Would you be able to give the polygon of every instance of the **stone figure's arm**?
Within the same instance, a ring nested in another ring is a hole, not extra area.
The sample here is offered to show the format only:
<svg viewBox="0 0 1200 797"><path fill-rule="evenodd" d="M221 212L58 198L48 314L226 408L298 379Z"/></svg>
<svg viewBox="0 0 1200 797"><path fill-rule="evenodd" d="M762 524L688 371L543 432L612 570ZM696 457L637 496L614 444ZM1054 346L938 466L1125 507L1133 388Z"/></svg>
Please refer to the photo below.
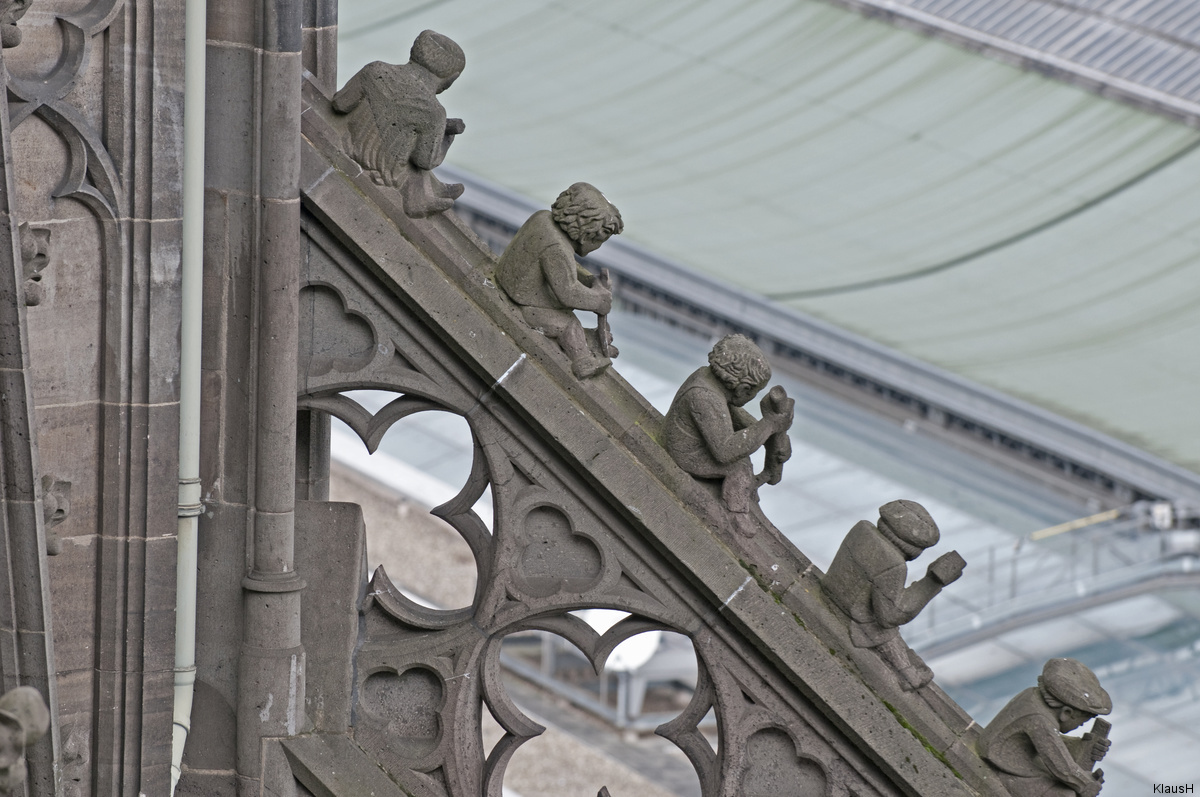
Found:
<svg viewBox="0 0 1200 797"><path fill-rule="evenodd" d="M755 417L742 407L730 406L729 410L733 427L736 430L746 429L753 425L757 420Z"/></svg>
<svg viewBox="0 0 1200 797"><path fill-rule="evenodd" d="M440 164L445 156L445 149L449 147L446 138L446 110L435 100L430 107L421 109L421 121L416 127L417 134L409 159L411 163L424 170L431 170Z"/></svg>
<svg viewBox="0 0 1200 797"><path fill-rule="evenodd" d="M709 451L719 463L728 464L748 456L762 446L767 439L777 431L778 424L770 419L756 420L746 412L751 422L746 426L737 430L729 405L721 396L712 391L697 389L690 391L688 397L689 409Z"/></svg>
<svg viewBox="0 0 1200 797"><path fill-rule="evenodd" d="M908 587L904 586L908 568L902 565L889 568L872 580L872 608L879 624L886 627L898 627L914 619L933 597L941 591L942 585L928 574Z"/></svg>
<svg viewBox="0 0 1200 797"><path fill-rule="evenodd" d="M364 94L359 74L355 74L334 96L332 102L333 109L339 113L347 113L352 110L362 101Z"/></svg>
<svg viewBox="0 0 1200 797"><path fill-rule="evenodd" d="M1100 792L1102 782L1091 773L1079 766L1073 758L1065 742L1074 737L1066 737L1058 733L1056 729L1040 724L1027 728L1027 734L1043 764L1053 777L1078 793L1082 797L1093 797Z"/></svg>
<svg viewBox="0 0 1200 797"><path fill-rule="evenodd" d="M557 247L549 247L541 255L541 268L552 293L564 305L571 308L603 314L610 312L612 297L610 290L594 283L589 286L580 281L577 273L578 265L572 256L562 253Z"/></svg>
<svg viewBox="0 0 1200 797"><path fill-rule="evenodd" d="M576 276L580 283L589 288L594 287L596 276L582 266L576 263Z"/></svg>

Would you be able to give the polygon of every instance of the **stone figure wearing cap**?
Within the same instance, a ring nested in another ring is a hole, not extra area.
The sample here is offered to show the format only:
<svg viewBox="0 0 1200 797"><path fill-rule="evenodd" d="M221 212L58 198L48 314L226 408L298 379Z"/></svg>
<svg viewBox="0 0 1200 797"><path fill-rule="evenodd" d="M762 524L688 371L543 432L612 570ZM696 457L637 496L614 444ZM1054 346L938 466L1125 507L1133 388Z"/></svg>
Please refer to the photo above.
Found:
<svg viewBox="0 0 1200 797"><path fill-rule="evenodd" d="M574 375L581 379L596 375L609 366L618 352L612 345L605 318L611 309L612 295L607 269L596 276L580 266L574 258L586 256L624 228L620 213L595 187L583 182L574 184L560 194L550 209L536 212L520 228L501 257L495 271L496 282L520 309L529 326L555 340L571 360ZM594 312L599 318L596 331L586 333L574 310Z"/></svg>
<svg viewBox="0 0 1200 797"><path fill-rule="evenodd" d="M1091 670L1075 659L1059 658L1047 662L1036 686L1026 689L1013 698L982 731L976 745L981 757L996 770L1002 783L1013 797L1092 797L1100 792L1103 782L1102 771L1092 772L1092 765L1104 757L1110 745L1106 731L1074 737L1064 735L1099 715L1107 715L1112 709L1111 699Z"/></svg>
<svg viewBox="0 0 1200 797"><path fill-rule="evenodd" d="M729 335L718 341L709 354L709 364L690 375L677 392L667 413L664 428L664 445L679 466L698 480L719 483L721 501L732 515L736 528L746 536L754 535L756 527L749 519L757 488L764 483L777 484L782 476L782 467L791 454L790 441L786 433L793 421L794 403L779 385L772 388L760 403L762 419L757 419L742 407L763 390L771 376L771 370L762 351L749 339L741 335ZM749 455L766 445L765 469L756 476Z"/></svg>
<svg viewBox="0 0 1200 797"><path fill-rule="evenodd" d="M931 516L919 503L899 499L882 506L877 524L861 520L846 534L822 583L827 596L850 617L850 638L857 647L877 649L881 656L896 672L903 689L910 690L925 686L933 677L932 670L904 643L898 627L913 620L941 589L961 576L965 561L954 551L942 555L929 566L925 576L906 587L907 563L938 542L941 534Z"/></svg>
<svg viewBox="0 0 1200 797"><path fill-rule="evenodd" d="M362 68L333 97L333 110L347 115L346 150L377 183L399 189L405 213L414 218L424 217L449 209L464 189L461 184L442 184L429 171L441 164L453 139L465 129L462 119L449 118L436 96L452 84L465 68L465 55L459 46L446 36L426 29L413 43L409 63L397 65L376 61Z"/></svg>

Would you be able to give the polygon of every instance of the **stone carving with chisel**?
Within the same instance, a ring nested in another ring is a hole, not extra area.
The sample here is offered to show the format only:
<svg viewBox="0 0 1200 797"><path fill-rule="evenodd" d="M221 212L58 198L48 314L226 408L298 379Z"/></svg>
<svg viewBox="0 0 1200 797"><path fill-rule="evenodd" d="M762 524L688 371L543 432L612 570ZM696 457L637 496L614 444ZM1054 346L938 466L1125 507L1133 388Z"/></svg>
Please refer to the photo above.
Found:
<svg viewBox="0 0 1200 797"><path fill-rule="evenodd" d="M745 536L752 536L757 530L750 513L757 500L757 488L763 484L776 484L781 480L783 465L791 455L790 441L786 433L793 421L794 403L780 386L773 387L760 403L763 419L757 420L743 407L764 389L772 374L762 350L743 335L729 335L718 341L709 354L709 365L696 370L678 390L666 415L664 441L667 451L681 468L701 482L717 486L722 503L731 514L736 529ZM764 470L756 476L749 456L765 445L766 454Z"/></svg>
<svg viewBox="0 0 1200 797"><path fill-rule="evenodd" d="M536 212L520 228L501 257L495 271L496 282L520 309L526 324L556 341L570 359L574 375L581 379L591 377L603 371L617 355L607 321L612 302L612 289L607 268L595 275L578 265L574 257L582 257L597 249L612 236L624 230L620 212L592 185L580 182L574 184L560 194L550 209ZM574 314L575 309L597 313L597 328L586 331Z"/></svg>
<svg viewBox="0 0 1200 797"><path fill-rule="evenodd" d="M941 534L931 516L919 503L899 499L880 507L878 524L860 520L843 540L822 582L826 595L850 617L850 638L855 647L876 649L884 661L893 668L904 690L918 689L929 683L934 674L900 636L898 627L913 620L941 589L961 577L965 562L957 552L952 551L941 556L930 565L925 576L906 587L907 563L938 542Z"/></svg>
<svg viewBox="0 0 1200 797"><path fill-rule="evenodd" d="M1097 719L1091 731L1078 738L1064 735L1098 716L1111 713L1111 699L1091 670L1078 660L1058 657L1047 662L1036 686L1026 689L1014 697L983 730L976 744L981 757L998 772L1000 780L1013 797L1095 797L1103 786L1103 770L1093 771L1094 764L1105 756L1111 744L1107 737L1111 725L1105 720Z"/></svg>

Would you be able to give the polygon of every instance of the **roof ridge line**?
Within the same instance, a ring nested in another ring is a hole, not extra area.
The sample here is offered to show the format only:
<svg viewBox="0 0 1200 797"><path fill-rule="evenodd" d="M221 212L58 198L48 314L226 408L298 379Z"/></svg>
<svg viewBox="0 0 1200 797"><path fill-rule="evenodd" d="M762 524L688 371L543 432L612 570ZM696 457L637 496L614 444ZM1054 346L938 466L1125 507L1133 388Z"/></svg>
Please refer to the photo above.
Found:
<svg viewBox="0 0 1200 797"><path fill-rule="evenodd" d="M962 47L1085 89L1104 97L1160 114L1193 127L1200 127L1200 104L1029 46L914 8L899 0L824 0L829 3L847 8L868 17L881 18L892 24L942 39ZM1125 26L1148 35L1179 45L1174 38L1166 39L1156 32L1142 26ZM1056 2L1055 5L1066 10L1071 8ZM1104 16L1105 21L1116 22Z"/></svg>

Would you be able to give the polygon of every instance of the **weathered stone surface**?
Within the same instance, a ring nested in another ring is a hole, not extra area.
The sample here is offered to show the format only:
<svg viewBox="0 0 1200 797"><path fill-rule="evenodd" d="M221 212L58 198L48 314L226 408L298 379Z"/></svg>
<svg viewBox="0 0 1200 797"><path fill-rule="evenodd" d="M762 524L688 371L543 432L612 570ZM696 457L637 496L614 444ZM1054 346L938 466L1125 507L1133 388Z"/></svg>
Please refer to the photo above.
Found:
<svg viewBox="0 0 1200 797"><path fill-rule="evenodd" d="M459 496L436 511L472 545L480 576L473 606L449 612L422 608L404 597L381 570L372 578L356 684L361 703L354 738L390 775L415 794L472 794L498 785L506 757L540 729L508 702L495 668L499 640L516 628L541 628L565 636L599 664L623 636L654 627L678 630L693 639L703 674L691 707L661 732L690 753L707 795L757 778L769 785L778 727L796 752L788 767L811 774L814 760L833 786L869 793L995 794L978 771L936 759L964 739L971 719L951 713L942 718L926 699L902 691L872 650L857 658L845 620L823 603L816 570L755 512L756 536L716 534L708 516L721 517L725 507L675 464L660 444L663 420L610 370L582 384L554 342L534 332L489 277L496 266L478 242L448 214L410 220L394 194L378 187L337 149L338 134L317 96L309 92L302 169L312 180L304 194L309 252L302 281L336 292L343 312L327 314L325 326L302 332L301 340L351 341L359 317L368 319L377 346L372 357L300 373L301 408L334 413L372 445L392 422L420 409L439 408L467 417L478 445L477 465ZM473 707L482 699L511 735L487 766L474 741ZM603 638L576 626L566 611L597 605L620 607L636 615ZM338 394L364 383L404 394L390 409L372 416ZM723 720L720 754L698 740L694 725L712 706ZM491 487L497 523L489 537L469 509L484 488ZM871 693L885 693L891 711Z"/></svg>
<svg viewBox="0 0 1200 797"><path fill-rule="evenodd" d="M730 335L719 341L710 352L708 365L695 371L679 389L667 413L664 424L664 443L668 452L680 467L697 479L714 487L730 517L734 531L751 537L758 530L749 513L757 501L757 488L763 484L777 484L782 477L783 465L792 453L787 433L793 419L794 403L780 386L774 387L761 401L762 419L758 420L742 408L767 385L772 373L764 355L753 342L741 335ZM755 475L749 455L766 445L765 467L762 473Z"/></svg>
<svg viewBox="0 0 1200 797"><path fill-rule="evenodd" d="M364 67L334 95L332 108L338 113L347 115L347 134L344 140L345 149L377 183L398 189L406 215L421 218L449 209L463 190L463 185L442 183L431 173L443 160L456 135L466 129L461 119L449 118L436 96L449 87L465 68L465 56L459 46L447 37L432 31L424 31L418 36L411 49L410 61L402 66L375 62Z"/></svg>
<svg viewBox="0 0 1200 797"><path fill-rule="evenodd" d="M620 213L596 188L586 183L576 183L561 193L549 211L538 211L524 223L506 249L495 268L495 280L520 309L522 316L531 328L556 341L569 358L575 375L581 379L593 376L605 369L617 355L606 319L612 304L612 292L607 269L595 275L578 265L574 257L587 255L624 228ZM575 315L575 309L597 313L597 328L588 335Z"/></svg>
<svg viewBox="0 0 1200 797"><path fill-rule="evenodd" d="M1036 686L1022 691L1003 708L981 733L977 743L980 754L994 769L1012 797L1036 797L1049 794L1077 794L1083 797L1095 797L1103 787L1103 772L1092 767L1106 755L1110 745L1107 737L1110 724L1104 720L1097 720L1091 731L1078 738L1064 735L1100 715L1108 714L1112 708L1111 699L1091 670L1077 660L1058 658L1047 662Z"/></svg>
<svg viewBox="0 0 1200 797"><path fill-rule="evenodd" d="M24 792L24 785L27 778L26 751L46 734L50 726L50 712L42 695L34 687L22 686L6 692L0 699L0 795L14 795Z"/></svg>
<svg viewBox="0 0 1200 797"><path fill-rule="evenodd" d="M907 563L938 542L939 534L936 524L925 509L915 502L900 500L881 506L878 524L861 521L847 534L822 582L825 591L831 601L850 617L850 639L856 647L875 649L894 671L905 689L917 689L929 684L934 673L903 641L899 634L899 626L910 622L944 586L958 579L965 565L964 560L954 551L942 555L929 566L926 576L906 587Z"/></svg>
<svg viewBox="0 0 1200 797"><path fill-rule="evenodd" d="M352 661L359 638L359 607L366 593L366 544L361 509L353 504L301 501L297 503L296 534L296 559L298 568L312 584L321 586L304 591L301 609L302 635L306 642L307 673L305 698L307 715L316 732L345 733L351 726L353 676L348 662Z"/></svg>

